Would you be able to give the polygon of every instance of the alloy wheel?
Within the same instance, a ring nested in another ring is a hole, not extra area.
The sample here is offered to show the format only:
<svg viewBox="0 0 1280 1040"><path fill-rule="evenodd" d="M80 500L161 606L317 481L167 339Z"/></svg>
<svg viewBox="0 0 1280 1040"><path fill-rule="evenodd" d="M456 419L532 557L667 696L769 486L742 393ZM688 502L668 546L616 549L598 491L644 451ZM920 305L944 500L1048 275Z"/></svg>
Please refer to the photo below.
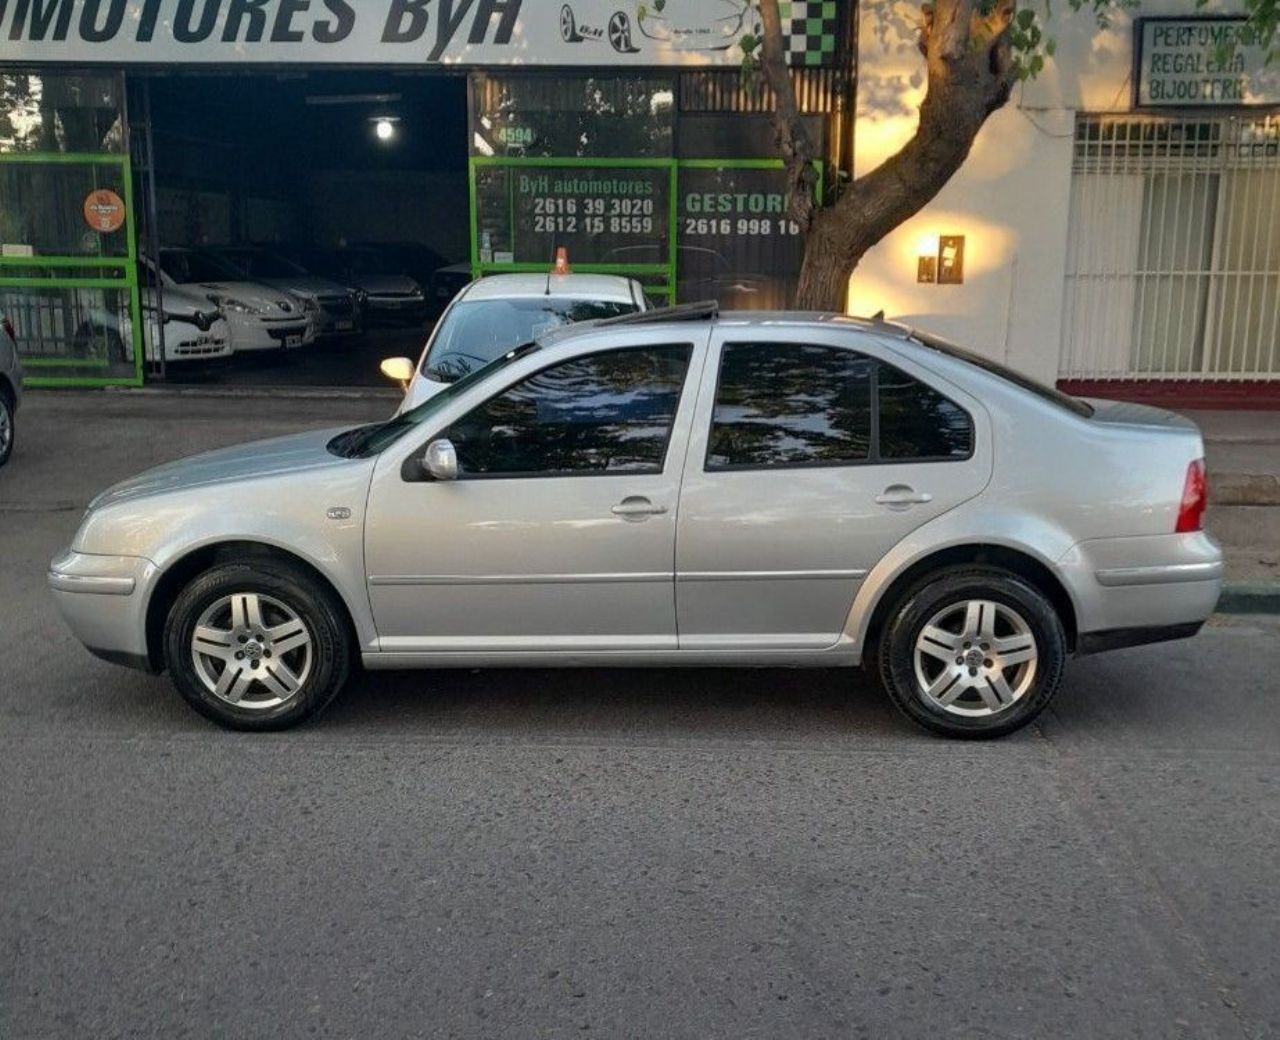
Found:
<svg viewBox="0 0 1280 1040"><path fill-rule="evenodd" d="M968 600L954 603L937 612L921 629L915 640L913 661L917 692L925 702L950 714L972 717L993 716L1007 711L1027 694L1036 677L1038 654L1036 639L1025 619L1012 607L990 600Z"/></svg>
<svg viewBox="0 0 1280 1040"><path fill-rule="evenodd" d="M240 709L255 711L274 709L297 696L311 673L313 658L313 635L297 612L276 598L246 591L219 598L205 610L197 622L191 638L191 656L195 672L208 691L221 700Z"/></svg>

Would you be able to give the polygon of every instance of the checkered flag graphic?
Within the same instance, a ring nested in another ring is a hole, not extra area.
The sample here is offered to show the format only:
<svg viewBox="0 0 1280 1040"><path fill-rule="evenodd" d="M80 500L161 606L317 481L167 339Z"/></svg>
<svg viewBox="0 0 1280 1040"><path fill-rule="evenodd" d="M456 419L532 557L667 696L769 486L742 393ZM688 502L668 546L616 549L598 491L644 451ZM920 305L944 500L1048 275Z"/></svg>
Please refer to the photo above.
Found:
<svg viewBox="0 0 1280 1040"><path fill-rule="evenodd" d="M779 6L785 46L790 64L794 66L817 66L831 61L835 58L838 29L838 0L780 0Z"/></svg>

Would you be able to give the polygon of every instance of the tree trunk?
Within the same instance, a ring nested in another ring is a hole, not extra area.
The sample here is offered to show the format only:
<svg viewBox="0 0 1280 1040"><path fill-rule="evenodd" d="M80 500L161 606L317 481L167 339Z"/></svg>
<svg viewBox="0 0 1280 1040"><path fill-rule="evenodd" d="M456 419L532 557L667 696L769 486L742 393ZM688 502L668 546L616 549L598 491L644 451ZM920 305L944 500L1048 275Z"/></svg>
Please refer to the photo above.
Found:
<svg viewBox="0 0 1280 1040"><path fill-rule="evenodd" d="M777 98L773 121L792 190L790 217L800 223L807 240L795 305L800 310L843 310L849 277L864 253L933 199L963 163L988 116L1008 100L1014 76L1007 33L1014 11L1013 0L999 0L988 14L981 13L972 0L940 0L932 6L924 5L919 45L927 63L927 87L916 132L903 148L876 168L854 181L832 205L816 209L811 188L806 200L803 170L815 152L796 108L794 91L783 53L776 0L760 0L764 35L760 67Z"/></svg>

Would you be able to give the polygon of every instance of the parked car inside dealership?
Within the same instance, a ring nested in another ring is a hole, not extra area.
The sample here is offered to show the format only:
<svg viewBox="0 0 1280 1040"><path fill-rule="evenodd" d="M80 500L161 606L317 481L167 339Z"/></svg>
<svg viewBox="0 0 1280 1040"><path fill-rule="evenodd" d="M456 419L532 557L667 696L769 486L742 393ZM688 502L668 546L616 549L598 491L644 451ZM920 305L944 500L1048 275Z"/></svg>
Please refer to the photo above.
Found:
<svg viewBox="0 0 1280 1040"><path fill-rule="evenodd" d="M433 290L433 281L438 271L452 267L437 251L420 243L408 241L373 243L356 243L355 247L373 249L385 258L389 267L411 278L423 289L427 299L428 316L438 316L448 299L437 305ZM464 283L471 280L470 267L466 264L467 275Z"/></svg>
<svg viewBox="0 0 1280 1040"><path fill-rule="evenodd" d="M16 331L10 319L0 312L0 467L7 463L13 452L16 439L16 415L22 396L24 375L17 347Z"/></svg>
<svg viewBox="0 0 1280 1040"><path fill-rule="evenodd" d="M166 364L213 361L230 357L233 353L230 327L221 310L205 293L176 285L161 286L157 294L153 269L144 263L140 265L140 294L142 307L144 347L147 361L159 360L159 342L162 338ZM134 348L131 322L104 306L89 308L86 319L78 326L72 345L73 353L82 356L103 348L110 359L132 362Z"/></svg>
<svg viewBox="0 0 1280 1040"><path fill-rule="evenodd" d="M360 296L366 325L422 325L427 315L426 298L421 286L409 276L398 271L395 264L377 249L370 247L353 247L331 250L308 245L284 244L277 247L280 252L305 268L353 287Z"/></svg>
<svg viewBox="0 0 1280 1040"><path fill-rule="evenodd" d="M434 329L416 366L409 358L390 358L383 362L383 373L407 386L402 411L413 407L455 381L515 348L562 326L581 321L616 317L648 308L642 286L634 280L612 275L496 274L471 282L454 299Z"/></svg>
<svg viewBox="0 0 1280 1040"><path fill-rule="evenodd" d="M1206 500L1202 436L1188 419L1148 407L1074 400L991 362L900 326L838 317L771 313L718 316L714 305L653 311L571 326L509 351L386 422L293 435L174 462L117 485L93 500L68 550L52 560L49 579L57 605L79 639L102 658L169 673L180 694L199 712L229 727L264 730L292 725L322 710L342 688L356 655L368 669L553 665L866 665L909 719L939 733L962 737L1000 736L1031 722L1054 697L1069 655L1193 635L1216 606L1223 553L1201 527Z"/></svg>
<svg viewBox="0 0 1280 1040"><path fill-rule="evenodd" d="M444 266L434 271L427 285L428 309L429 316L438 317L442 314L454 297L473 280L473 272L470 263L462 262Z"/></svg>
<svg viewBox="0 0 1280 1040"><path fill-rule="evenodd" d="M348 286L308 271L300 265L266 247L247 245L212 246L209 250L229 262L253 280L286 292L305 301L311 301L316 307L314 314L315 332L318 337L330 337L356 334L361 331L362 317L355 290Z"/></svg>
<svg viewBox="0 0 1280 1040"><path fill-rule="evenodd" d="M164 287L177 286L202 295L218 306L230 327L232 352L295 349L313 342L315 337L314 313L316 306L289 293L246 278L240 270L212 253L191 248L167 247L159 251L159 268ZM149 267L154 267L150 259L143 256L140 262Z"/></svg>

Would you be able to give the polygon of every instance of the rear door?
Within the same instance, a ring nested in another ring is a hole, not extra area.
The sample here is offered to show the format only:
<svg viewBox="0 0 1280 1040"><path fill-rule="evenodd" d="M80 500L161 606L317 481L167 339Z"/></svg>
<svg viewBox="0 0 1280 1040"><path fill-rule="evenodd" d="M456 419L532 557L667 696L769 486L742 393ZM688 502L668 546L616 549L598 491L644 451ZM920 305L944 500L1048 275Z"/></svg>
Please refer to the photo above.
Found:
<svg viewBox="0 0 1280 1040"><path fill-rule="evenodd" d="M837 642L860 582L890 548L916 528L982 491L991 473L990 431L978 402L883 347L876 339L837 327L827 328L721 327L714 335L694 421L682 488L676 550L677 619L681 649L819 649Z"/></svg>

